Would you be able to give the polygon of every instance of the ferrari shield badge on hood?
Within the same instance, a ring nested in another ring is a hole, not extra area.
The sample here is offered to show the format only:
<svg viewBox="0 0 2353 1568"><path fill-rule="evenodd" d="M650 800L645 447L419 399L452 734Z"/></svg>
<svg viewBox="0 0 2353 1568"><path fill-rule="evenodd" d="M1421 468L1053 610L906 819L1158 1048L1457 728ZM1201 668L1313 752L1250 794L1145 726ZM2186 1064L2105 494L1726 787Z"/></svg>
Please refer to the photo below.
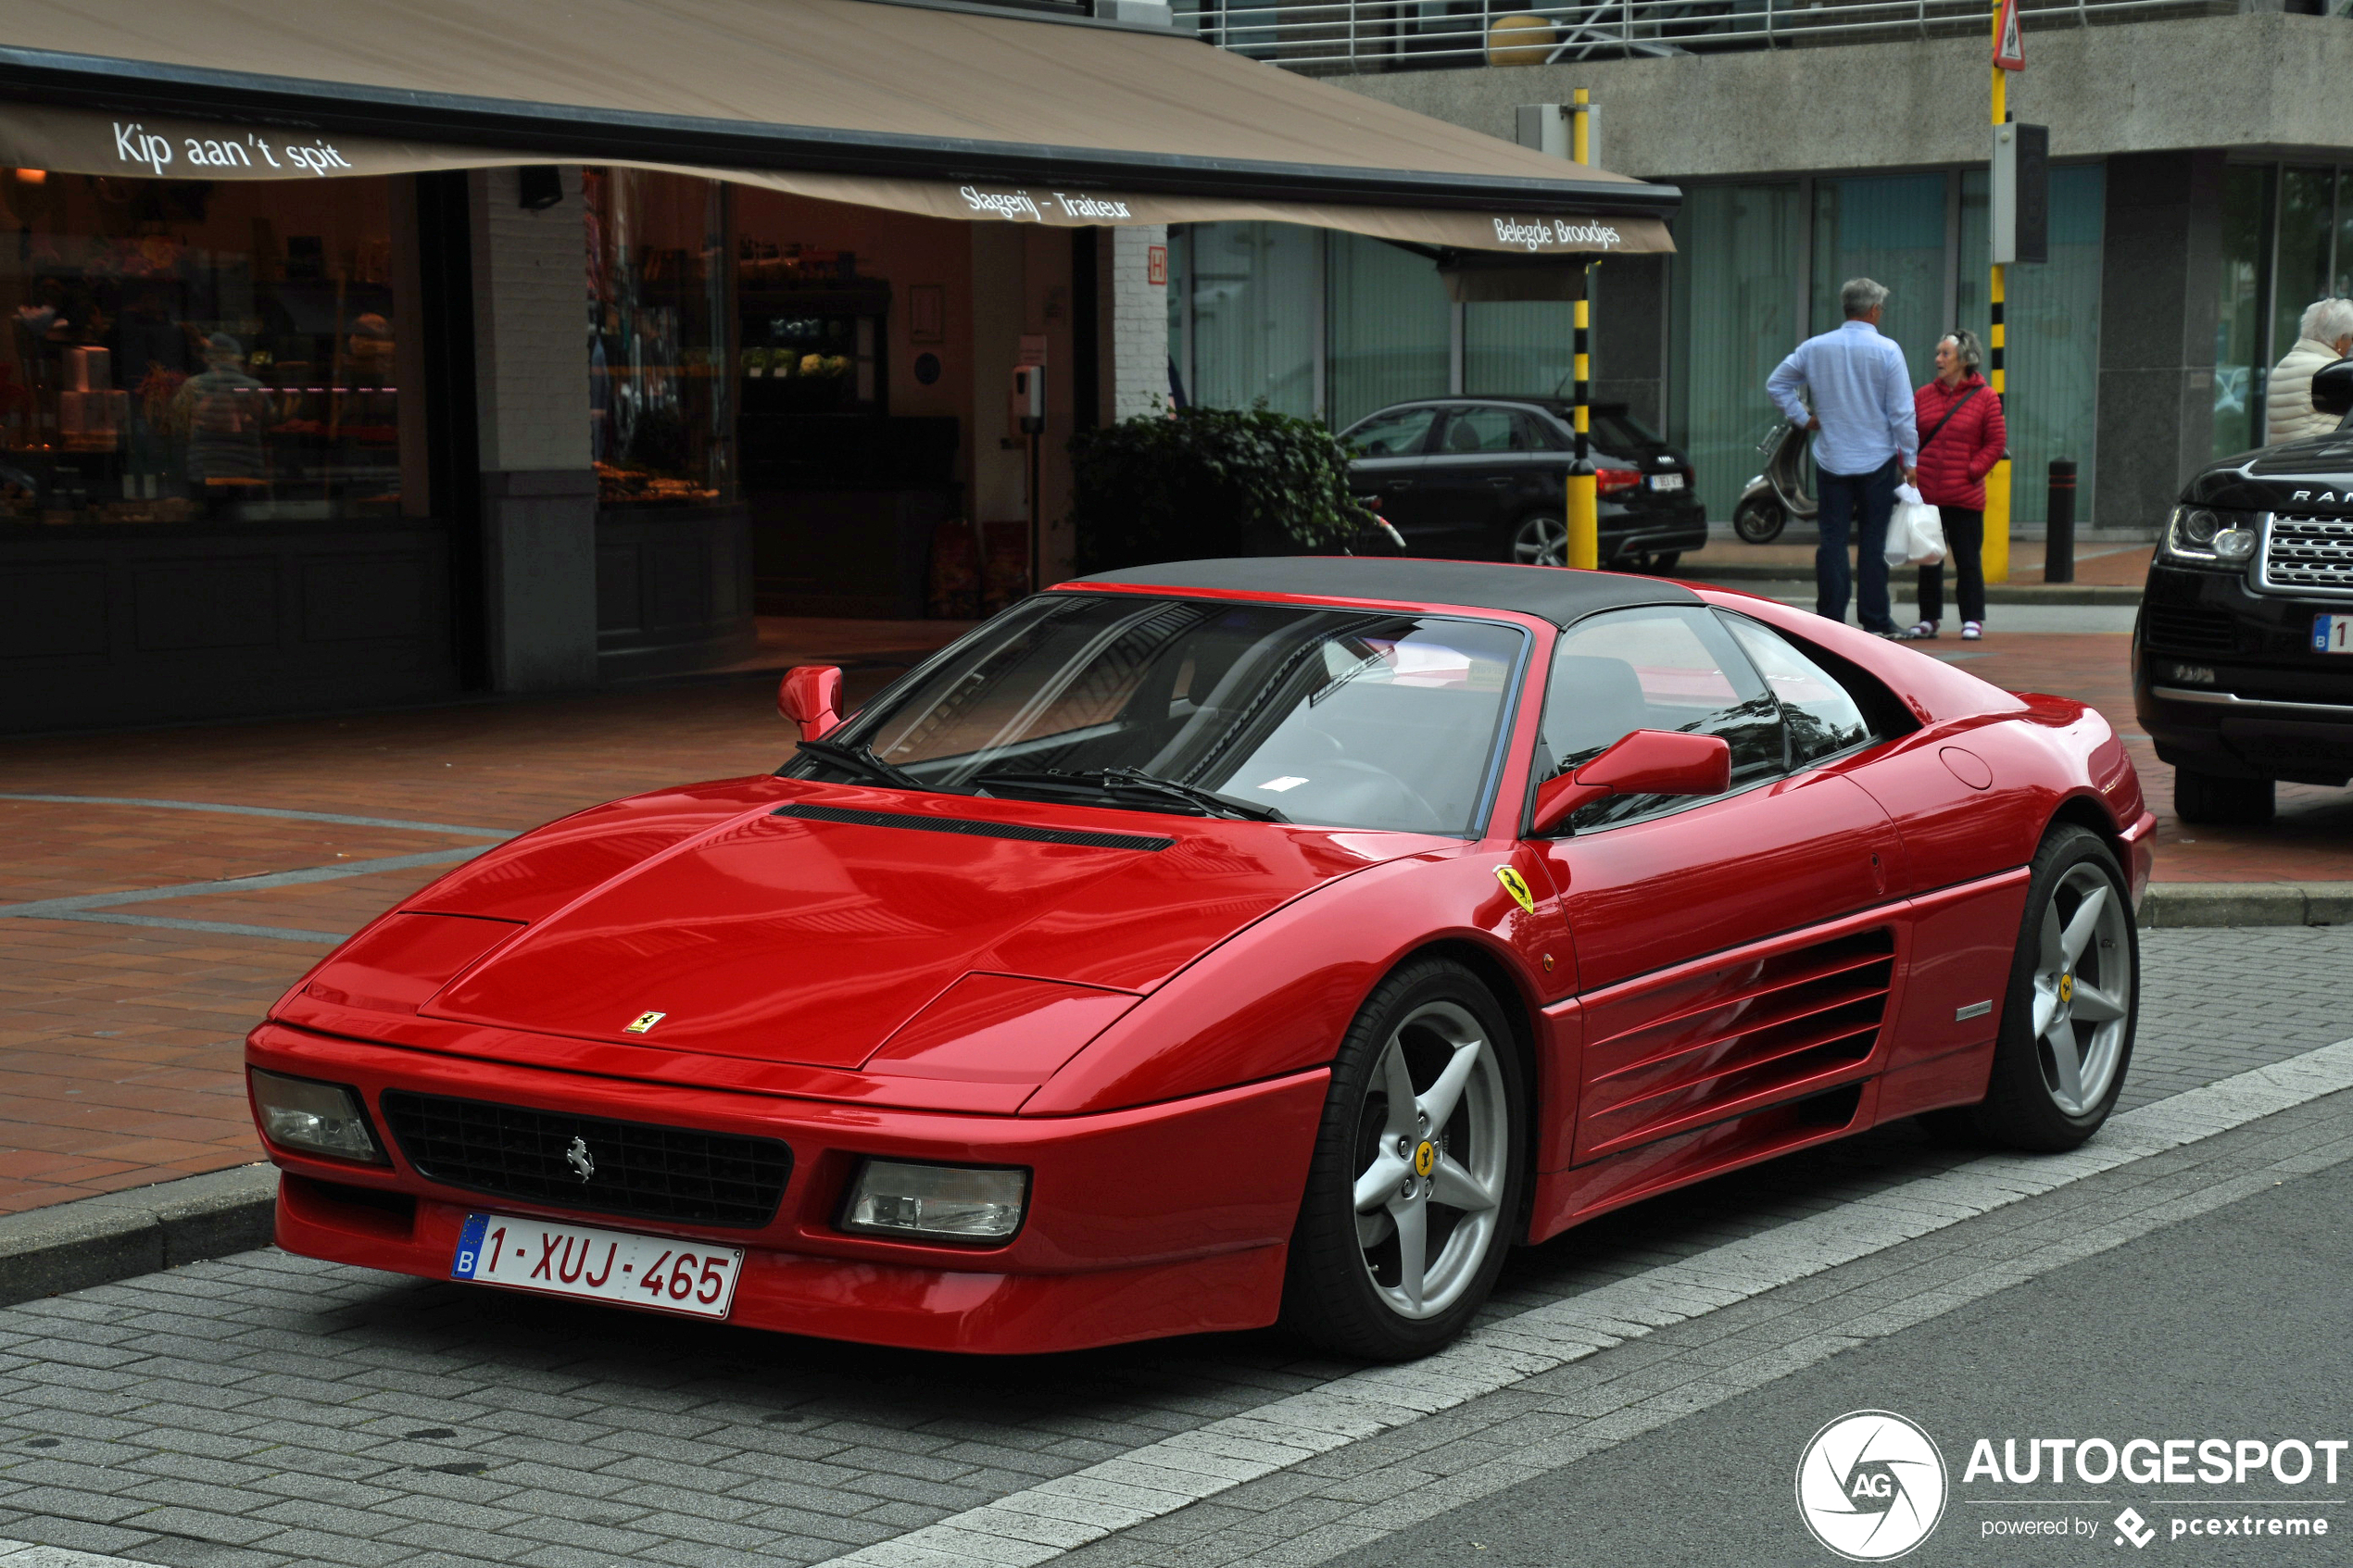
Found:
<svg viewBox="0 0 2353 1568"><path fill-rule="evenodd" d="M640 1013L632 1022L624 1026L624 1032L638 1035L646 1035L667 1015L664 1011L650 1010Z"/></svg>

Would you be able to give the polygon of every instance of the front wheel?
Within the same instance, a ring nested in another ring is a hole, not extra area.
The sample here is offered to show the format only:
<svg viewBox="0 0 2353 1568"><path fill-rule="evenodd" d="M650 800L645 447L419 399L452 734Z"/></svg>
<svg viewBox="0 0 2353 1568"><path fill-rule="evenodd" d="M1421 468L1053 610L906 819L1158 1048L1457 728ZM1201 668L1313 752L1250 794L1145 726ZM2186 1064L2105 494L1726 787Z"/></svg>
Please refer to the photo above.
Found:
<svg viewBox="0 0 2353 1568"><path fill-rule="evenodd" d="M2134 1041L2139 967L2136 929L2124 878L2106 843L2082 827L2062 824L2046 836L2032 861L2027 906L2004 1007L1987 1098L1960 1114L1979 1135L2012 1147L2043 1152L2073 1148L2093 1135L2109 1115L2121 1090Z"/></svg>
<svg viewBox="0 0 2353 1568"><path fill-rule="evenodd" d="M1437 1350L1458 1336L1492 1288L1522 1207L1525 1093L1508 1027L1492 995L1473 972L1449 960L1411 963L1385 980L1367 1000L1340 1047L1289 1257L1282 1320L1291 1331L1332 1351L1376 1361L1407 1361Z"/></svg>
<svg viewBox="0 0 2353 1568"><path fill-rule="evenodd" d="M1786 512L1771 501L1756 501L1743 504L1735 510L1733 527L1737 536L1744 542L1754 545L1768 545L1780 536L1787 521Z"/></svg>

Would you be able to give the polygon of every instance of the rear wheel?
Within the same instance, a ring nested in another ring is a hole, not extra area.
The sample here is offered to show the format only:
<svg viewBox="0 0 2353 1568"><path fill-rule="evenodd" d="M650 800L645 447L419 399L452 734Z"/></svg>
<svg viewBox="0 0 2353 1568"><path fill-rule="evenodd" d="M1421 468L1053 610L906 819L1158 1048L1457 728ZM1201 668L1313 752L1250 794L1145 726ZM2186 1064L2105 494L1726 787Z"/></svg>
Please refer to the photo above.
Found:
<svg viewBox="0 0 2353 1568"><path fill-rule="evenodd" d="M2185 767L2176 767L2174 798L2176 815L2183 822L2192 823L2260 825L2272 820L2275 809L2275 782L2265 778L2237 778L2195 771Z"/></svg>
<svg viewBox="0 0 2353 1568"><path fill-rule="evenodd" d="M1564 566L1566 558L1566 519L1539 512L1523 519L1515 532L1512 559L1517 563L1555 567Z"/></svg>
<svg viewBox="0 0 2353 1568"><path fill-rule="evenodd" d="M1366 1001L1340 1048L1289 1258L1282 1320L1293 1332L1330 1350L1378 1361L1407 1360L1437 1350L1458 1336L1492 1287L1522 1208L1524 1090L1508 1028L1491 993L1473 972L1449 960L1410 963L1382 983Z"/></svg>
<svg viewBox="0 0 2353 1568"><path fill-rule="evenodd" d="M1743 541L1754 545L1768 544L1780 535L1786 524L1787 517L1783 508L1769 501L1745 503L1736 509L1733 519L1734 532Z"/></svg>
<svg viewBox="0 0 2353 1568"><path fill-rule="evenodd" d="M2062 824L2046 836L2033 859L2027 906L2004 1007L1988 1094L1983 1103L1944 1118L1946 1126L1963 1123L1982 1136L2016 1148L2042 1151L2072 1149L2104 1123L2121 1091L2135 1035L2139 963L2136 931L2124 878L2106 843L2083 828Z"/></svg>

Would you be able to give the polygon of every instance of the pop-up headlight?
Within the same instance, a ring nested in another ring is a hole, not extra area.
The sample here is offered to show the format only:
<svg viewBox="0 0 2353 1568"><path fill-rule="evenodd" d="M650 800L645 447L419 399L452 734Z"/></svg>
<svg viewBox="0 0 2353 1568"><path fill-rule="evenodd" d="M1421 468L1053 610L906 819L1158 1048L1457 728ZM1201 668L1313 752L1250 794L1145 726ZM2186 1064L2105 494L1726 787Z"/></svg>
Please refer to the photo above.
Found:
<svg viewBox="0 0 2353 1568"><path fill-rule="evenodd" d="M990 1243L1009 1240L1021 1228L1030 1172L1021 1168L988 1168L921 1164L870 1159L863 1162L851 1186L842 1221L844 1230L921 1239Z"/></svg>
<svg viewBox="0 0 2353 1568"><path fill-rule="evenodd" d="M283 1076L258 1069L248 1069L251 1090L262 1131L271 1143L299 1152L374 1164L389 1163L374 1138L358 1093L343 1085Z"/></svg>

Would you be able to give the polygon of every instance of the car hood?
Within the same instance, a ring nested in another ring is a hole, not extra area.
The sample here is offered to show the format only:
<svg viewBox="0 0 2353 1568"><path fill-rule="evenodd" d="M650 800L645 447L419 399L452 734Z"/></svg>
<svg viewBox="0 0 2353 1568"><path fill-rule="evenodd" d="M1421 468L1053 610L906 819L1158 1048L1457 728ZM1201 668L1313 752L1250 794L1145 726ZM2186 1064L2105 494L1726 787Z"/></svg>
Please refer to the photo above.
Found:
<svg viewBox="0 0 2353 1568"><path fill-rule="evenodd" d="M441 990L420 1011L451 1021L820 1067L855 1069L926 1005L969 973L1013 975L1137 994L1151 990L1209 947L1314 886L1373 864L1452 843L1417 834L1346 831L774 782L774 794L580 889ZM579 863L580 821L566 826L569 863ZM407 907L423 911L448 906L426 895Z"/></svg>

